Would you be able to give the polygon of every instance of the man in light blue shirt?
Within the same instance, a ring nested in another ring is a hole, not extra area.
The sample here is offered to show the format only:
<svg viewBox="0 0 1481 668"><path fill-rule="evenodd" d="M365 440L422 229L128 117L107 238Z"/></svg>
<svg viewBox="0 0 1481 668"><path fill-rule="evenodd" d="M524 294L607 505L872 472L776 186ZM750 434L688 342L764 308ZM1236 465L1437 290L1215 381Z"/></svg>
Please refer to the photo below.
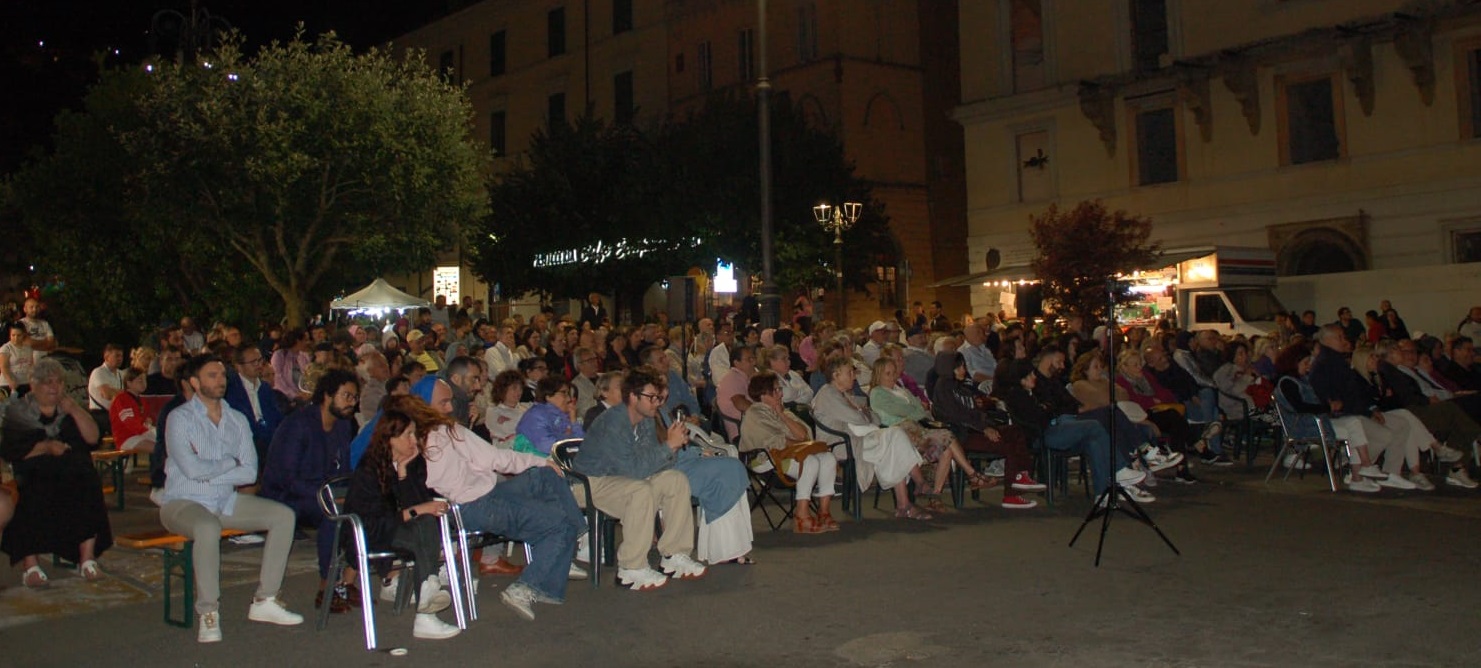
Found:
<svg viewBox="0 0 1481 668"><path fill-rule="evenodd" d="M997 363L992 353L986 346L986 335L982 327L974 323L964 328L963 332L966 343L957 349L962 354L966 362L968 373L981 391L987 394L991 393L993 379L996 369Z"/></svg>

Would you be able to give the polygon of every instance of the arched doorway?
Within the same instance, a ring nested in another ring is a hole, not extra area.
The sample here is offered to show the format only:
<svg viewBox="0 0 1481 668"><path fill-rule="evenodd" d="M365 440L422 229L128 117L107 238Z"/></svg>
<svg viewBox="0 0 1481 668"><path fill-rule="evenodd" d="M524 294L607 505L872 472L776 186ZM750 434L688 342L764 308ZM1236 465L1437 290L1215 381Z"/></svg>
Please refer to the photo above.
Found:
<svg viewBox="0 0 1481 668"><path fill-rule="evenodd" d="M1368 269L1367 254L1350 236L1335 229L1316 227L1300 231L1281 247L1278 260L1279 274L1283 276L1295 276L1362 271Z"/></svg>

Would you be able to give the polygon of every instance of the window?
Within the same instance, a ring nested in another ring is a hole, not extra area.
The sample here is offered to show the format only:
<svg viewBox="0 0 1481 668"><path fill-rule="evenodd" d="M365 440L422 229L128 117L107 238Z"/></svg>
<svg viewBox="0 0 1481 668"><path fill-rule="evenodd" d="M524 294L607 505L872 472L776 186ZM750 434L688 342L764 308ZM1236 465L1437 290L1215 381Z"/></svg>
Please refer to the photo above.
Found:
<svg viewBox="0 0 1481 668"><path fill-rule="evenodd" d="M1345 153L1342 145L1341 104L1337 79L1331 75L1317 78L1286 80L1278 79L1278 108L1281 112L1281 164L1294 165L1340 158Z"/></svg>
<svg viewBox="0 0 1481 668"><path fill-rule="evenodd" d="M1481 44L1473 42L1463 47L1457 65L1457 77L1461 78L1458 95L1462 114L1461 121L1462 139L1481 139Z"/></svg>
<svg viewBox="0 0 1481 668"><path fill-rule="evenodd" d="M554 58L566 53L566 24L564 7L549 10L547 17L547 33L548 57Z"/></svg>
<svg viewBox="0 0 1481 668"><path fill-rule="evenodd" d="M1055 191L1051 161L1050 133L1044 129L1034 129L1018 133L1015 138L1016 150L1016 172L1018 176L1018 202L1028 202L1046 200L1054 197Z"/></svg>
<svg viewBox="0 0 1481 668"><path fill-rule="evenodd" d="M556 93L549 95L547 103L547 121L550 128L554 129L563 126L566 121L566 97L564 93Z"/></svg>
<svg viewBox="0 0 1481 668"><path fill-rule="evenodd" d="M738 68L740 81L748 82L756 79L756 66L754 49L755 29L745 29L738 32Z"/></svg>
<svg viewBox="0 0 1481 668"><path fill-rule="evenodd" d="M1167 18L1167 0L1130 0L1132 5L1131 11L1134 66L1137 71L1150 71L1160 69L1160 57L1169 52L1169 34Z"/></svg>
<svg viewBox="0 0 1481 668"><path fill-rule="evenodd" d="M456 79L455 58L455 51L451 49L442 52L439 57L438 71L445 79L452 80Z"/></svg>
<svg viewBox="0 0 1481 668"><path fill-rule="evenodd" d="M697 51L697 62L699 83L701 91L707 91L711 89L713 84L712 71L711 45L709 41L699 43Z"/></svg>
<svg viewBox="0 0 1481 668"><path fill-rule="evenodd" d="M615 75L613 80L614 90L614 118L617 124L630 124L634 118L635 110L633 74L630 70Z"/></svg>
<svg viewBox="0 0 1481 668"><path fill-rule="evenodd" d="M632 0L613 0L612 5L612 33L615 35L633 30L633 5Z"/></svg>
<svg viewBox="0 0 1481 668"><path fill-rule="evenodd" d="M898 274L896 265L877 265L875 273L876 281L879 287L879 307L895 307L899 305L899 289L897 278Z"/></svg>
<svg viewBox="0 0 1481 668"><path fill-rule="evenodd" d="M1042 88L1046 83L1044 67L1045 57L1041 0L1011 0L1009 21L1013 90L1019 92Z"/></svg>
<svg viewBox="0 0 1481 668"><path fill-rule="evenodd" d="M1221 295L1214 292L1214 294L1195 294L1194 311L1194 321L1199 324L1233 324L1233 319Z"/></svg>
<svg viewBox="0 0 1481 668"><path fill-rule="evenodd" d="M507 155L507 113L503 111L495 111L489 115L489 141L490 147L494 154L501 157Z"/></svg>
<svg viewBox="0 0 1481 668"><path fill-rule="evenodd" d="M1446 235L1448 244L1448 260L1453 263L1466 263L1481 262L1481 219L1472 219L1451 221L1442 225L1442 233Z"/></svg>
<svg viewBox="0 0 1481 668"><path fill-rule="evenodd" d="M812 61L818 57L818 39L817 8L815 4L807 3L798 7L798 47L799 61L804 63Z"/></svg>
<svg viewBox="0 0 1481 668"><path fill-rule="evenodd" d="M1176 111L1170 99L1164 98L1162 102L1155 102L1139 108L1133 108L1134 138L1134 149L1131 153L1135 162L1133 168L1136 186L1175 182L1180 179L1178 121Z"/></svg>
<svg viewBox="0 0 1481 668"><path fill-rule="evenodd" d="M496 77L505 74L507 65L506 61L507 47L506 32L501 30L491 34L489 40L489 72L491 77Z"/></svg>

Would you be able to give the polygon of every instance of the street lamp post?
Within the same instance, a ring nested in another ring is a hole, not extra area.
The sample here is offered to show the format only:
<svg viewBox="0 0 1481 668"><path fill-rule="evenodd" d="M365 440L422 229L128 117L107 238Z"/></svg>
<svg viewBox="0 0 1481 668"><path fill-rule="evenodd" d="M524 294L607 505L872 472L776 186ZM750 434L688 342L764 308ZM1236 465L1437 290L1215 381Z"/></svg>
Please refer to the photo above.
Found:
<svg viewBox="0 0 1481 668"><path fill-rule="evenodd" d="M758 0L758 75L757 85L760 187L760 209L761 213L763 281L761 289L761 323L763 328L777 328L780 321L780 296L774 274L771 134L770 127L770 101L772 85L769 80L767 58L768 41L767 34L767 0Z"/></svg>
<svg viewBox="0 0 1481 668"><path fill-rule="evenodd" d="M832 206L824 202L813 208L816 220L826 229L834 233L835 260L834 267L836 282L835 298L838 303L837 325L843 328L845 321L844 277L843 267L842 232L853 226L859 218L862 204L857 202L846 202L839 206Z"/></svg>

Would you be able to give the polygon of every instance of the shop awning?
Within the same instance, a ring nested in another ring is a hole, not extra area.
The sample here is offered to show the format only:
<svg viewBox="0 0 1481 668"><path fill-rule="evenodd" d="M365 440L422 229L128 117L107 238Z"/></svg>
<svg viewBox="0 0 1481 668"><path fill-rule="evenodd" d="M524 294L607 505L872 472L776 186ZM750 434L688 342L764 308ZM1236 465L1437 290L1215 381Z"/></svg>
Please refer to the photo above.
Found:
<svg viewBox="0 0 1481 668"><path fill-rule="evenodd" d="M1022 281L1037 280L1032 268L1027 264L1003 266L993 270L957 276L933 283L930 287L952 287L975 286L986 282L1007 281Z"/></svg>

